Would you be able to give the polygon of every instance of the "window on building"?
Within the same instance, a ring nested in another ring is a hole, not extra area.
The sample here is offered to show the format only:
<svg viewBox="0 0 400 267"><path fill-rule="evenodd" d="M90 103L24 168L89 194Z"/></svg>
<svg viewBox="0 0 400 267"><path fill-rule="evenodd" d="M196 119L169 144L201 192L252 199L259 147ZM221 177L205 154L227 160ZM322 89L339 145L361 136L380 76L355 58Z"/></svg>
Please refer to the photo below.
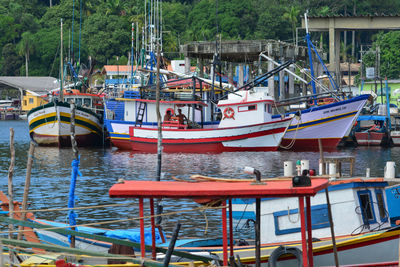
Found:
<svg viewBox="0 0 400 267"><path fill-rule="evenodd" d="M33 98L29 98L29 104L33 104L34 103L34 99Z"/></svg>
<svg viewBox="0 0 400 267"><path fill-rule="evenodd" d="M27 100L24 100L24 106L28 105L27 104Z"/></svg>

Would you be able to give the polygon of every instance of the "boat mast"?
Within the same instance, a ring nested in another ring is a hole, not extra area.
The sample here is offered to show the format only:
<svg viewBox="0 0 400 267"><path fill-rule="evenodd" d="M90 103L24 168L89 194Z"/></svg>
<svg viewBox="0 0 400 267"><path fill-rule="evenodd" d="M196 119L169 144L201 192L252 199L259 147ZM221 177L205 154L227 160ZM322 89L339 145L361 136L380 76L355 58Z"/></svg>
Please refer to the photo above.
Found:
<svg viewBox="0 0 400 267"><path fill-rule="evenodd" d="M61 24L60 37L61 41L60 48L60 77L60 86L59 99L62 103L64 101L63 86L63 75L64 77L63 68L63 21L61 17Z"/></svg>
<svg viewBox="0 0 400 267"><path fill-rule="evenodd" d="M314 80L314 72L312 58L311 47L310 42L311 44L310 36L309 32L308 25L307 13L304 14L305 18L306 34L306 38L308 49L308 53L310 65L310 73L312 78L311 81L313 92L314 96L316 93L316 88ZM317 105L317 101L315 96L314 99L314 105Z"/></svg>

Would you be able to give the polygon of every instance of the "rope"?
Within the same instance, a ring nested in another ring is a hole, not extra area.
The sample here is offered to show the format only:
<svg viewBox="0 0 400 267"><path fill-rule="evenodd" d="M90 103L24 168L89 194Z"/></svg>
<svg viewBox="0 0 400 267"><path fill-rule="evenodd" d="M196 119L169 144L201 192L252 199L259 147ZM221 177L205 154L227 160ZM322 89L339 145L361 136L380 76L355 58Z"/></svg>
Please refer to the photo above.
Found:
<svg viewBox="0 0 400 267"><path fill-rule="evenodd" d="M296 128L295 134L290 143L286 146L284 146L280 145L281 148L286 149L291 149L295 143L297 136L299 127L302 122L301 117L301 115L298 120L298 122Z"/></svg>
<svg viewBox="0 0 400 267"><path fill-rule="evenodd" d="M26 210L12 211L15 213L19 213L38 212L49 212L58 211L75 210L79 210L90 209L101 208L110 207L125 206L133 204L131 203L122 203L118 204L114 204L100 205L88 206L69 208L63 208L45 209L38 209L34 210L30 209L31 210Z"/></svg>
<svg viewBox="0 0 400 267"><path fill-rule="evenodd" d="M290 211L289 205L287 208L288 210L288 218L289 222L293 223L297 223L299 220L300 216L299 212L298 215L297 219L293 221L292 219L291 221L290 214L291 216Z"/></svg>
<svg viewBox="0 0 400 267"><path fill-rule="evenodd" d="M181 213L189 212L194 211L202 211L212 209L220 209L227 208L227 206L212 207L207 205L208 206L203 206L191 209L179 211L175 211L166 213L164 213L157 215L149 215L141 217L137 217L125 219L115 220L110 220L106 221L98 222L83 224L76 225L76 227L90 226L97 225L101 225L114 223L125 222L133 221L143 219L155 218L157 217L175 215ZM13 231L0 231L0 234L14 233L30 231L32 230L15 230ZM43 230L62 229L66 229L71 227L68 225L66 226L54 227L50 227Z"/></svg>

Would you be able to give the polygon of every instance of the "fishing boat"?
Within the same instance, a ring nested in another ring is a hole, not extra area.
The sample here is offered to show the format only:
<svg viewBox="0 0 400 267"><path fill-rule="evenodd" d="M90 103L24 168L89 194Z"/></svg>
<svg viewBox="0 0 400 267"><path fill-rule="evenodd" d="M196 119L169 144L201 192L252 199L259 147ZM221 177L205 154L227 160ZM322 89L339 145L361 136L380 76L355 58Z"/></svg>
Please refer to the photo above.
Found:
<svg viewBox="0 0 400 267"><path fill-rule="evenodd" d="M105 115L104 124L109 136L112 145L122 150L131 150L131 144L129 134L129 127L134 126L140 126L153 128L157 126L156 105L155 97L156 91L154 86L149 86L140 88L136 91L125 91L122 97L110 99L105 102ZM193 113L195 117L190 116L192 122L208 127L214 128L218 126L219 122L211 118L214 111L215 114L214 106L210 104L212 92L210 86L207 82L195 77L191 78L175 79L165 82L164 87L161 91L160 96L160 108L163 113L168 109L176 110L180 107L187 115L187 105L193 105L202 106L202 113L195 109ZM214 92L221 93L221 89L215 88ZM191 88L187 88L189 84Z"/></svg>
<svg viewBox="0 0 400 267"><path fill-rule="evenodd" d="M102 144L102 139L103 135L102 128L102 121L101 114L97 113L102 110L102 100L99 95L86 93L81 93L77 90L73 89L68 89L64 91L65 102L58 101L56 95L51 102L33 109L28 112L28 116L29 132L31 137L38 145L45 146L50 146L67 147L71 146L70 131L71 114L70 103L73 101L76 105L75 121L76 133L76 139L78 146L97 146Z"/></svg>
<svg viewBox="0 0 400 267"><path fill-rule="evenodd" d="M282 146L296 151L309 150L318 150L320 139L325 150L332 150L336 148L344 136L350 131L354 124L362 109L370 97L369 95L361 95L356 97L336 102L313 107L299 111L301 117L293 119L282 141ZM281 115L277 115L273 117L279 119ZM286 116L287 117L294 113L287 113Z"/></svg>
<svg viewBox="0 0 400 267"><path fill-rule="evenodd" d="M272 106L274 102L273 98L267 95L264 90L258 90L255 87L254 90L240 91L234 94L229 94L227 99L218 101L218 107L223 110L221 120L217 128L207 128L201 125L196 129L191 128L191 126L179 120L175 121L164 121L162 129L163 133L162 142L164 152L169 153L183 152L190 153L220 153L226 151L274 151L278 149L282 138L286 131L293 117L272 121L271 117ZM153 153L157 152L157 141L158 129L146 127L130 127L130 133L131 149L135 151ZM202 114L201 107L205 105L195 105L191 103L192 108L187 108L195 119L197 113ZM164 114L170 110L163 110Z"/></svg>
<svg viewBox="0 0 400 267"><path fill-rule="evenodd" d="M378 146L389 145L390 143L388 132L386 126L387 116L371 115L365 115L363 116L359 116L357 120L357 124L354 130L355 132L354 134L358 145L363 146Z"/></svg>

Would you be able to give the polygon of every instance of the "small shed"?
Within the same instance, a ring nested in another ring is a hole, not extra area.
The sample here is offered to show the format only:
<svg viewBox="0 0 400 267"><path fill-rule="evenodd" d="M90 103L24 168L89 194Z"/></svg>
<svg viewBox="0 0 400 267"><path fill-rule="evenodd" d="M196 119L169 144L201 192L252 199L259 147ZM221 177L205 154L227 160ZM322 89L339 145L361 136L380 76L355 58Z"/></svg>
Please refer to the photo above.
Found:
<svg viewBox="0 0 400 267"><path fill-rule="evenodd" d="M0 90L11 89L15 89L20 91L20 106L21 110L29 110L44 103L43 95L47 95L51 91L55 89L59 88L59 83L58 79L51 77L36 77L0 76Z"/></svg>

